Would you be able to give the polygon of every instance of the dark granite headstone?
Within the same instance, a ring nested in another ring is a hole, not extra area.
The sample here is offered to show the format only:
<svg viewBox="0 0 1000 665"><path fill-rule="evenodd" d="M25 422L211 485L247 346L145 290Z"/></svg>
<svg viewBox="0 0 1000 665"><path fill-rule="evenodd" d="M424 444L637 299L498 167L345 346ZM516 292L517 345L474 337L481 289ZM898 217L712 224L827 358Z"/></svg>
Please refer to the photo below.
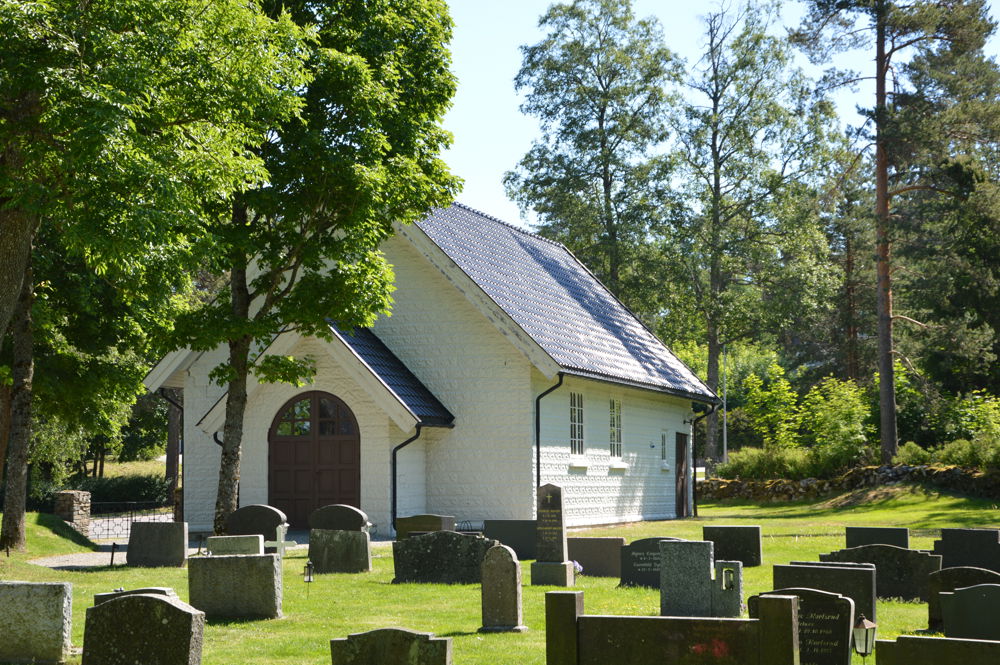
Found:
<svg viewBox="0 0 1000 665"><path fill-rule="evenodd" d="M263 504L253 504L241 508L231 513L226 523L226 529L227 535L252 535L259 534L263 536L264 541L275 542L283 541L288 525L286 515L279 509ZM273 547L265 548L265 553L272 554L277 552L277 548Z"/></svg>
<svg viewBox="0 0 1000 665"><path fill-rule="evenodd" d="M876 595L880 598L892 598L897 597L907 600L917 600L926 601L928 597L928 577L931 573L941 569L941 557L923 551L906 549L889 545L867 545L819 555L821 562L840 562L873 563L876 568Z"/></svg>
<svg viewBox="0 0 1000 665"><path fill-rule="evenodd" d="M901 635L895 641L885 640L876 640L875 652L877 665L995 665L1000 662L1000 641L994 641Z"/></svg>
<svg viewBox="0 0 1000 665"><path fill-rule="evenodd" d="M134 665L139 662L145 665L199 665L201 658L205 614L175 597L150 594L133 594L118 597L87 609L83 650L83 665Z"/></svg>
<svg viewBox="0 0 1000 665"><path fill-rule="evenodd" d="M944 627L945 637L990 640L1000 640L1000 584L981 584L939 594Z"/></svg>
<svg viewBox="0 0 1000 665"><path fill-rule="evenodd" d="M314 565L314 572L318 574L335 573L356 573L372 571L370 541L370 536L367 531L357 530L332 530L312 528L309 535L308 556Z"/></svg>
<svg viewBox="0 0 1000 665"><path fill-rule="evenodd" d="M485 520L483 535L487 538L496 540L513 549L520 560L536 559L536 520Z"/></svg>
<svg viewBox="0 0 1000 665"><path fill-rule="evenodd" d="M330 640L332 665L388 665L392 664L419 665L452 665L451 638L438 638L429 633L423 633L397 628L385 628L362 633L353 634L345 638Z"/></svg>
<svg viewBox="0 0 1000 665"><path fill-rule="evenodd" d="M793 588L776 590L748 598L749 617L757 618L760 597L774 595L788 596L793 595L799 597L798 628L801 665L850 665L852 658L852 630L855 620L853 600L841 595L812 589Z"/></svg>
<svg viewBox="0 0 1000 665"><path fill-rule="evenodd" d="M430 514L421 514L412 516L396 518L396 540L400 541L408 538L411 532L417 532L423 534L439 531L455 531L456 522L454 516L450 516Z"/></svg>
<svg viewBox="0 0 1000 665"><path fill-rule="evenodd" d="M773 588L809 588L842 595L853 600L856 615L864 614L869 620L876 622L876 571L873 564L854 564L807 562L792 561L789 565L773 565L772 580Z"/></svg>
<svg viewBox="0 0 1000 665"><path fill-rule="evenodd" d="M942 568L957 567L978 567L1000 572L1000 529L991 528L985 529L941 528L941 539L934 541L932 553L942 556Z"/></svg>
<svg viewBox="0 0 1000 665"><path fill-rule="evenodd" d="M188 524L184 522L135 522L131 526L126 557L127 565L134 567L183 567L187 559L188 535Z"/></svg>
<svg viewBox="0 0 1000 665"><path fill-rule="evenodd" d="M850 548L874 544L883 544L897 546L905 549L909 547L909 529L904 527L866 527L846 526L845 530L846 548Z"/></svg>
<svg viewBox="0 0 1000 665"><path fill-rule="evenodd" d="M477 584L481 582L481 566L487 551L499 542L477 535L463 534L452 531L438 531L393 542L393 551L395 574L394 583L411 582L457 584Z"/></svg>
<svg viewBox="0 0 1000 665"><path fill-rule="evenodd" d="M713 526L705 525L703 529L703 540L714 542L715 559L721 561L740 561L744 567L760 566L762 562L762 543L760 526L754 525L717 525Z"/></svg>
<svg viewBox="0 0 1000 665"><path fill-rule="evenodd" d="M676 541L681 539L669 537L655 537L636 540L621 548L621 561L620 565L621 573L620 586L637 586L660 589L660 577L661 559L659 541L664 540Z"/></svg>
<svg viewBox="0 0 1000 665"><path fill-rule="evenodd" d="M308 517L309 529L353 531L367 531L370 525L367 515L356 507L344 504L330 504L314 510Z"/></svg>
<svg viewBox="0 0 1000 665"><path fill-rule="evenodd" d="M563 513L563 505L562 490L557 486L548 484L538 488L536 539L536 560L542 562L562 562L567 561L567 553L566 534Z"/></svg>
<svg viewBox="0 0 1000 665"><path fill-rule="evenodd" d="M621 550L625 543L625 539L620 537L575 538L569 537L567 541L568 559L577 563L582 567L582 574L597 577L621 577Z"/></svg>
<svg viewBox="0 0 1000 665"><path fill-rule="evenodd" d="M960 588L969 587L981 584L1000 584L1000 573L987 569L963 566L961 567L945 568L929 575L928 582L929 595L928 602L928 630L935 632L943 632L943 623L939 595L943 592L950 592Z"/></svg>

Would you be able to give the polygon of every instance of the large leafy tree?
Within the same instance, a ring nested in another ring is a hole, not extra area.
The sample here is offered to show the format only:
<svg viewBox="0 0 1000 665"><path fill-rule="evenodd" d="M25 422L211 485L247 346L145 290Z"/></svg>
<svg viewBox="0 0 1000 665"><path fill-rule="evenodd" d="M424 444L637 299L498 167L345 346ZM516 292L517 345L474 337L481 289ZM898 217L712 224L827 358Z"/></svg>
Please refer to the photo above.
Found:
<svg viewBox="0 0 1000 665"><path fill-rule="evenodd" d="M661 229L665 264L670 272L668 316L696 319L707 341L707 383L714 391L719 385L720 358L724 344L762 337L761 331L784 326L797 312L813 308L823 298L828 282L823 260L824 245L817 214L817 192L827 177L826 166L835 126L831 105L791 63L790 45L768 33L776 14L770 5L760 8L749 5L738 11L718 11L706 16L705 52L685 80L689 91L675 118L678 172L677 209ZM706 456L718 460L723 456L718 447L716 413L706 419Z"/></svg>
<svg viewBox="0 0 1000 665"><path fill-rule="evenodd" d="M366 325L389 306L392 274L378 247L392 233L393 223L415 222L433 206L448 205L458 185L438 155L451 137L439 126L456 86L449 68L451 22L443 0L340 0L324 3L301 1L274 3L270 12L288 11L298 24L314 26L318 38L307 59L312 82L298 90L302 103L301 118L286 122L270 117L272 131L257 149L269 173L268 185L239 195L231 202L229 216L212 227L205 261L216 273L228 275L228 285L214 301L177 322L178 344L194 349L228 348L227 362L214 369L213 377L228 388L215 517L215 531L223 533L228 515L236 509L248 378L252 372L260 380L297 382L310 373L309 359L257 355L279 332L292 330L329 339L331 319L346 327Z"/></svg>
<svg viewBox="0 0 1000 665"><path fill-rule="evenodd" d="M902 317L893 311L892 245L898 234L897 218L910 203L932 192L954 196L982 154L974 146L995 140L995 108L996 64L983 54L984 41L995 31L983 0L915 0L904 4L887 0L811 0L806 18L795 36L815 63L828 62L835 53L851 50L866 52L874 56L874 75L863 77L853 72L830 72L830 84L851 82L863 78L874 81L873 105L861 111L865 120L865 134L875 148L868 153L874 165L874 213L876 229L876 257L881 452L884 463L890 461L897 451L896 401L893 374L894 355L893 323Z"/></svg>
<svg viewBox="0 0 1000 665"><path fill-rule="evenodd" d="M168 300L174 280L164 279L200 232L210 206L265 178L260 158L247 147L261 142L267 127L258 122L261 107L278 116L292 115L300 103L293 90L305 80L301 61L302 31L287 18L269 19L254 4L235 0L98 1L85 3L56 0L25 2L0 1L0 203L0 342L14 311L18 322L9 342L13 377L3 545L24 547L24 482L31 430L37 340L43 342L52 375L38 384L52 387L48 410L79 407L59 414L75 421L88 419L109 432L117 428L116 408L134 398L140 363L133 353L108 345L107 330L90 329L82 322L96 309L102 325L117 317L118 325L148 304ZM58 284L59 307L45 307L43 285ZM32 245L37 243L42 261L31 270ZM93 381L91 393L79 387L86 372ZM117 331L111 332L115 345L126 340ZM113 298L103 292L114 283Z"/></svg>
<svg viewBox="0 0 1000 665"><path fill-rule="evenodd" d="M517 89L528 91L521 111L540 118L543 135L504 180L509 194L525 209L537 213L540 233L566 244L628 307L650 319L655 313L658 291L650 277L657 272L649 268L656 257L647 244L651 223L660 213L669 171L656 151L668 137L667 114L671 101L667 91L677 74L674 58L664 44L662 30L654 19L637 20L628 0L579 0L552 5L538 23L549 34L537 44L522 47L523 65L515 80Z"/></svg>
<svg viewBox="0 0 1000 665"><path fill-rule="evenodd" d="M266 107L274 113L291 113L298 101L289 89L301 83L300 32L289 20L268 20L253 3L240 0L32 0L0 0L0 201L0 340L5 336L39 226L56 225L65 236L67 246L104 271L143 266L143 250L151 243L185 243L207 200L217 200L264 177L259 158L246 148L261 141L264 128L255 123L257 108Z"/></svg>

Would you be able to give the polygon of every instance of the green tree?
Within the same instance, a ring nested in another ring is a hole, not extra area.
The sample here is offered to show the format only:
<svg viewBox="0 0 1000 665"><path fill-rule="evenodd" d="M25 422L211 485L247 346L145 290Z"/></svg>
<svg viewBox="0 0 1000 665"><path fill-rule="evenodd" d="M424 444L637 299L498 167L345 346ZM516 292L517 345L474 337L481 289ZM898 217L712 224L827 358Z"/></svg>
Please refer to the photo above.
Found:
<svg viewBox="0 0 1000 665"><path fill-rule="evenodd" d="M672 101L666 90L678 77L672 54L664 45L662 31L655 19L636 19L629 0L577 0L552 5L538 22L548 35L539 43L522 47L523 64L515 80L516 89L527 92L521 111L540 119L543 134L514 169L503 176L507 192L525 210L536 212L541 234L564 243L628 306L648 320L656 313L655 254L647 244L652 221L659 217L669 187L667 163L656 152L667 136L667 112Z"/></svg>
<svg viewBox="0 0 1000 665"><path fill-rule="evenodd" d="M828 150L835 137L832 106L791 63L790 46L769 33L777 8L747 6L737 13L715 12L706 17L706 51L685 82L691 92L674 119L679 146L675 156L679 164L679 207L662 229L664 262L671 270L668 291L676 304L666 306L672 315L699 319L708 348L707 385L717 391L722 346L744 339L762 339L761 330L781 328L796 311L814 308L830 287L824 260L825 247L817 214L817 192L827 176ZM719 460L716 413L706 419L706 455Z"/></svg>
<svg viewBox="0 0 1000 665"><path fill-rule="evenodd" d="M995 31L983 0L918 0L901 4L889 0L811 0L807 15L795 37L816 64L829 61L832 54L849 50L874 51L874 78L874 105L862 111L866 123L863 135L874 144L874 212L876 227L876 254L881 456L884 463L890 462L897 450L896 402L893 375L894 350L893 321L902 317L893 313L892 244L897 234L894 216L914 193L951 190L940 184L965 150L968 140L994 121L995 95L984 94L995 88L996 64L982 53L986 39ZM848 83L863 78L854 72L830 72L829 84Z"/></svg>
<svg viewBox="0 0 1000 665"><path fill-rule="evenodd" d="M456 87L448 68L451 22L443 0L340 0L326 4L302 0L269 5L270 12L288 11L298 24L314 26L317 39L307 58L311 81L297 90L302 102L301 117L283 123L280 117L260 117L272 127L267 139L257 147L269 174L267 186L243 193L230 202L230 214L210 228L211 239L202 255L213 272L228 275L228 285L215 300L178 320L176 344L200 351L226 346L227 361L213 370L213 379L227 387L225 419L214 524L218 533L224 532L227 516L236 509L248 378L252 372L261 381L299 382L311 373L310 359L260 355L259 351L284 330L331 339L331 320L346 328L368 324L389 307L392 273L378 247L392 232L394 223L416 222L433 206L447 205L459 185L438 155L451 138L439 125Z"/></svg>
<svg viewBox="0 0 1000 665"><path fill-rule="evenodd" d="M868 407L863 390L853 381L826 377L810 389L799 406L799 421L802 444L809 446L815 474L820 477L829 477L868 458L867 427Z"/></svg>
<svg viewBox="0 0 1000 665"><path fill-rule="evenodd" d="M772 364L767 370L766 382L754 373L745 379L743 386L746 393L746 403L744 407L753 429L761 435L765 449L791 448L799 445L798 432L799 416L797 408L797 396L785 376L784 370L778 364Z"/></svg>

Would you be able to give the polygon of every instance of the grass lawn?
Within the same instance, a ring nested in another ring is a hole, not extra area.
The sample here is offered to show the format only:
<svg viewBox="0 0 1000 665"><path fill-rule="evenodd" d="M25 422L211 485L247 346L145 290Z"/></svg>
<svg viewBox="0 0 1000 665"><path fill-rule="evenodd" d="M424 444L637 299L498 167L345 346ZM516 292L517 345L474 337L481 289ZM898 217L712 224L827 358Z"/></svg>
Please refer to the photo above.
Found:
<svg viewBox="0 0 1000 665"><path fill-rule="evenodd" d="M307 557L304 550L291 551L284 561L284 619L271 621L208 622L202 659L205 665L330 663L328 639L381 627L398 626L452 637L455 665L491 664L512 665L544 664L544 593L552 587L530 587L530 566L523 562L523 604L528 633L477 635L480 624L480 593L478 585L392 585L391 547L376 544L373 554L374 573L367 575L323 575L307 589L300 576ZM771 565L796 560L818 560L818 554L844 547L844 525L907 526L911 531L911 548L929 548L941 527L996 526L1000 521L996 505L988 501L954 497L914 488L893 487L878 491L855 493L819 503L763 505L726 503L702 505L699 518L677 521L649 522L603 528L572 530L575 536L623 535L628 541L655 535L700 539L702 524L760 524L764 538L764 566L744 569L744 588L748 595L771 589ZM29 558L90 549L83 539L61 537L73 533L49 516L32 516L29 531L30 554L0 555L0 579L73 582L74 588L73 644L82 646L85 609L92 604L92 595L119 587L172 586L183 600L188 598L185 569L97 569L86 572L57 571L26 563ZM659 607L658 590L616 588L617 580L580 576L576 589L584 590L587 614L656 615ZM927 610L924 603L878 602L879 637L886 638L926 628Z"/></svg>

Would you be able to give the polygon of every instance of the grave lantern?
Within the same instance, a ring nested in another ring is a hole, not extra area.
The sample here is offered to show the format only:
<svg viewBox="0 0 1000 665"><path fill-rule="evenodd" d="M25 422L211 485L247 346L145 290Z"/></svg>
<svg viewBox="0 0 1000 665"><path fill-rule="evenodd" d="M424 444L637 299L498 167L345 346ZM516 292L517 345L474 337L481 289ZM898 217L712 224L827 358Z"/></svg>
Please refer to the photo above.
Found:
<svg viewBox="0 0 1000 665"><path fill-rule="evenodd" d="M314 564L309 560L306 564L303 571L304 583L310 583L314 581Z"/></svg>
<svg viewBox="0 0 1000 665"><path fill-rule="evenodd" d="M853 629L853 639L855 652L864 659L871 654L874 648L877 625L873 622L869 621L862 613Z"/></svg>

